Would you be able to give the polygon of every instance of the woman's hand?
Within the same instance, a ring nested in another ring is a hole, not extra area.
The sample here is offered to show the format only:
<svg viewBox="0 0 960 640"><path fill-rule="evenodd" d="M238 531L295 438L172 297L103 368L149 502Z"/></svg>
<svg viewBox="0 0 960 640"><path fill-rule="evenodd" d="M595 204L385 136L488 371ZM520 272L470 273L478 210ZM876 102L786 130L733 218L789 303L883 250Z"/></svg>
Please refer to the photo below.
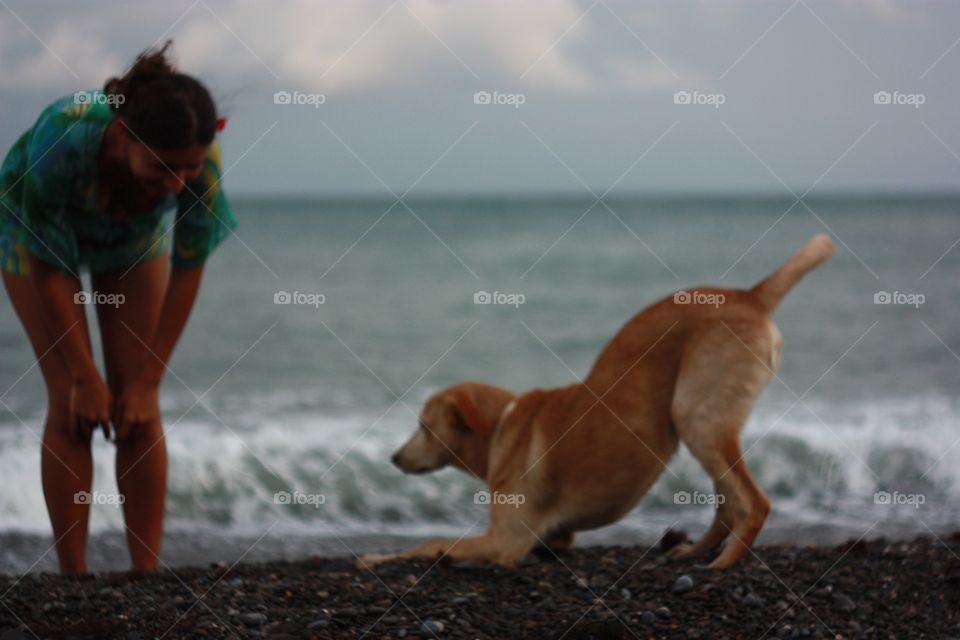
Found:
<svg viewBox="0 0 960 640"><path fill-rule="evenodd" d="M116 441L124 441L135 427L160 421L160 414L158 402L158 383L141 380L136 380L125 387L118 396L114 406L113 419Z"/></svg>
<svg viewBox="0 0 960 640"><path fill-rule="evenodd" d="M93 431L99 424L102 428L104 435L109 440L110 432L111 409L113 402L111 392L98 373L94 373L88 376L75 380L72 385L70 399L70 435L75 441L80 443L89 441Z"/></svg>

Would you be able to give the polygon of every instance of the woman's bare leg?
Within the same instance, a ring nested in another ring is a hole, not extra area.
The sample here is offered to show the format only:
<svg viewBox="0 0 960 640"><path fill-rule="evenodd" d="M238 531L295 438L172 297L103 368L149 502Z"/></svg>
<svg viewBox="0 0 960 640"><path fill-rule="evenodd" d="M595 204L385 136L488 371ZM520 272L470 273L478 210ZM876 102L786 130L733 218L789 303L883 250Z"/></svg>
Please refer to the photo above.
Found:
<svg viewBox="0 0 960 640"><path fill-rule="evenodd" d="M97 311L102 337L108 384L115 398L121 396L125 387L141 373L145 358L154 358L145 345L152 344L169 279L169 259L167 254L139 263L127 272L113 272L93 275L93 284L98 294L117 294L123 296L123 303L115 306L98 305ZM123 507L127 530L127 540L134 570L151 570L157 565L162 541L167 472L167 456L162 425L159 420L154 423L135 427L127 438L117 442L116 469L118 486L125 499Z"/></svg>
<svg viewBox="0 0 960 640"><path fill-rule="evenodd" d="M39 364L47 388L48 408L42 439L41 458L41 475L45 500L52 527L61 573L81 573L86 571L85 553L90 503L74 498L80 491L89 494L92 484L93 466L89 432L82 443L74 441L69 432L71 378L66 363L55 346L60 336L51 336L44 323L37 293L29 277L3 272L3 280L14 308L25 329ZM84 319L83 331L90 349L89 333ZM78 280L77 291L81 288Z"/></svg>

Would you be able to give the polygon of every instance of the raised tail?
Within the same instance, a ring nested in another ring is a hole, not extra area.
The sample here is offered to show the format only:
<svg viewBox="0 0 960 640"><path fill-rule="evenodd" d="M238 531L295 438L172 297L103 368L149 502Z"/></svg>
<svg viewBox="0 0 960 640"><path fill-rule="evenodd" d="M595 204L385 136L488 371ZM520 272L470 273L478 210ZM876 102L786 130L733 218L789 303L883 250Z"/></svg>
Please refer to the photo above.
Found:
<svg viewBox="0 0 960 640"><path fill-rule="evenodd" d="M782 299L797 282L808 272L831 257L835 252L835 247L830 237L826 234L817 234L810 239L778 269L751 289L751 292L762 307L769 312L775 309Z"/></svg>

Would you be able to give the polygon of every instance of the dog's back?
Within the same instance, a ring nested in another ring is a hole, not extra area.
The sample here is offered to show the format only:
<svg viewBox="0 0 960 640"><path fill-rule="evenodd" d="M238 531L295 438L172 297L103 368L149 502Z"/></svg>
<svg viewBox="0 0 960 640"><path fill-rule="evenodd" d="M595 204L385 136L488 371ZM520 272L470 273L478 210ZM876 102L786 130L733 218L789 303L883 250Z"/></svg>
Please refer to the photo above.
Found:
<svg viewBox="0 0 960 640"><path fill-rule="evenodd" d="M676 349L704 327L724 322L730 325L748 323L766 324L781 300L804 275L832 256L835 250L832 240L824 233L812 237L780 267L749 290L703 286L675 292L644 309L625 324L599 355L585 382L596 393L601 394L623 383L626 377L638 370L655 369L661 381L672 383L670 372L676 372L683 349Z"/></svg>

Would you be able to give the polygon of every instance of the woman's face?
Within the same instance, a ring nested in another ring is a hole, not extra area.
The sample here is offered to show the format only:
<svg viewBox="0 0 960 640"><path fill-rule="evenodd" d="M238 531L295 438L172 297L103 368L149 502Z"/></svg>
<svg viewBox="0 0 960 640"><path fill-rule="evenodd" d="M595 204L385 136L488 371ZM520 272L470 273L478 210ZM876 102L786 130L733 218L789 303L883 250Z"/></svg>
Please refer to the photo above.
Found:
<svg viewBox="0 0 960 640"><path fill-rule="evenodd" d="M179 193L183 188L186 181L197 176L201 172L208 149L207 145L198 144L182 149L170 149L164 150L150 147L136 140L129 140L128 153L129 166L133 175L141 184L149 196L160 198L172 193Z"/></svg>

